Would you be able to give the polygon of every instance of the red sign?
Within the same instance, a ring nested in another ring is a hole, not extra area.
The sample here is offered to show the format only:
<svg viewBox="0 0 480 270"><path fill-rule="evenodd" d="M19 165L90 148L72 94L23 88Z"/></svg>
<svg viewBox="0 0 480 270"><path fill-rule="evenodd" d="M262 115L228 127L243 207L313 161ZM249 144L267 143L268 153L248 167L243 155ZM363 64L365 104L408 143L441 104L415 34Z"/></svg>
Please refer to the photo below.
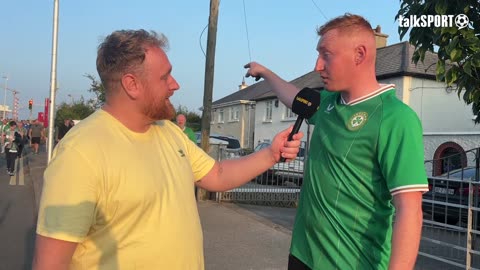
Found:
<svg viewBox="0 0 480 270"><path fill-rule="evenodd" d="M45 98L44 115L44 119L43 124L44 122L44 127L47 128L48 126L48 116L49 110L50 100L49 98Z"/></svg>
<svg viewBox="0 0 480 270"><path fill-rule="evenodd" d="M44 113L42 112L38 112L38 117L37 118L39 122L44 122Z"/></svg>

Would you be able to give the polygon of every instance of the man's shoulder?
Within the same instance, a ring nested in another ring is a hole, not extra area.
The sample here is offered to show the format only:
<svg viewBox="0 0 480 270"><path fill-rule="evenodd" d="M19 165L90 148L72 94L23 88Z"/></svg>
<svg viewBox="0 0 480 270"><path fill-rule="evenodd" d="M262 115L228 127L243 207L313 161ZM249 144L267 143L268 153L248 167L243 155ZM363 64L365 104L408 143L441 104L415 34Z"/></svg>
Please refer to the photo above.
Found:
<svg viewBox="0 0 480 270"><path fill-rule="evenodd" d="M383 111L385 116L392 115L403 115L416 116L416 112L408 105L406 104L395 95L395 89L389 91L383 95L381 97L383 105Z"/></svg>
<svg viewBox="0 0 480 270"><path fill-rule="evenodd" d="M101 112L96 111L92 114L73 127L72 128L62 125L61 129L68 131L68 137L65 137L66 141L69 139L78 143L84 142L87 143L91 143L98 140L102 138L101 134L106 134L110 132L109 125L107 117ZM92 137L96 137L93 141Z"/></svg>

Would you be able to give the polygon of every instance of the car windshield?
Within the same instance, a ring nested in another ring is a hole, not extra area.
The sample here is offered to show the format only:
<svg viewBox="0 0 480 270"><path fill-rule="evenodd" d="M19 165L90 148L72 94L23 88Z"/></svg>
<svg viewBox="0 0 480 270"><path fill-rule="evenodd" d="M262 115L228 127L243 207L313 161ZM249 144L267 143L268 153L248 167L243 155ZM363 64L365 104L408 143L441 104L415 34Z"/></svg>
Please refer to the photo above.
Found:
<svg viewBox="0 0 480 270"><path fill-rule="evenodd" d="M475 179L476 169L471 167L472 168L467 168L456 170L452 172L444 174L443 176L450 178L459 179Z"/></svg>
<svg viewBox="0 0 480 270"><path fill-rule="evenodd" d="M239 140L231 136L227 136L214 134L210 134L210 139L214 139L226 142L228 143L227 148L230 149L240 149L241 147ZM195 134L197 142L199 143L200 142L202 137L201 132L196 132Z"/></svg>

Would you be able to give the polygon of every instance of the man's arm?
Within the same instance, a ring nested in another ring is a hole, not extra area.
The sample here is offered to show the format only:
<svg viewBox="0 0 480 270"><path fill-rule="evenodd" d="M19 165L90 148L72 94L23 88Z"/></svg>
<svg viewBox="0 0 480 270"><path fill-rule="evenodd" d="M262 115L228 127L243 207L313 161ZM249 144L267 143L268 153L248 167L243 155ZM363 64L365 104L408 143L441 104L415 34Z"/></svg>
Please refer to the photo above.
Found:
<svg viewBox="0 0 480 270"><path fill-rule="evenodd" d="M48 270L52 269L59 270L68 270L70 265L71 259L78 244L74 242L70 242L42 236L37 234L35 246L35 252L33 262L33 270Z"/></svg>
<svg viewBox="0 0 480 270"><path fill-rule="evenodd" d="M406 192L404 193L400 193L394 196L394 203L396 211L392 240L392 247L389 270L409 270L414 268L418 252L422 228L423 217L422 210L422 192Z"/></svg>
<svg viewBox="0 0 480 270"><path fill-rule="evenodd" d="M264 78L283 104L285 104L289 108L291 108L294 99L297 94L300 90L294 85L284 80L270 70L263 66L255 62L252 62L245 65L244 67L249 69L247 72L246 77L251 77L260 78L258 77Z"/></svg>
<svg viewBox="0 0 480 270"><path fill-rule="evenodd" d="M300 140L303 136L301 132L295 135L292 141L287 142L287 137L292 129L291 127L276 135L270 147L264 149L244 157L237 159L224 160L216 163L206 176L196 183L198 186L211 191L225 191L240 186L256 177L256 176L265 171L279 161L282 156L289 160L295 159L299 150Z"/></svg>

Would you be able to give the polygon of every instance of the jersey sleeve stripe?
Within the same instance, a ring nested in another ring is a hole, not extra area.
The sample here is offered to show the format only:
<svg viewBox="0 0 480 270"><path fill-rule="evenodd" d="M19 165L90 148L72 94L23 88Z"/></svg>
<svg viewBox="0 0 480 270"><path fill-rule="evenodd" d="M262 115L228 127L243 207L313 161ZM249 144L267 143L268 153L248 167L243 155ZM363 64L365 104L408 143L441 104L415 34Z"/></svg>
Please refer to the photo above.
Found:
<svg viewBox="0 0 480 270"><path fill-rule="evenodd" d="M400 193L409 192L413 192L420 191L424 193L428 191L429 191L428 185L423 184L421 185L410 185L398 187L390 190L392 196Z"/></svg>

